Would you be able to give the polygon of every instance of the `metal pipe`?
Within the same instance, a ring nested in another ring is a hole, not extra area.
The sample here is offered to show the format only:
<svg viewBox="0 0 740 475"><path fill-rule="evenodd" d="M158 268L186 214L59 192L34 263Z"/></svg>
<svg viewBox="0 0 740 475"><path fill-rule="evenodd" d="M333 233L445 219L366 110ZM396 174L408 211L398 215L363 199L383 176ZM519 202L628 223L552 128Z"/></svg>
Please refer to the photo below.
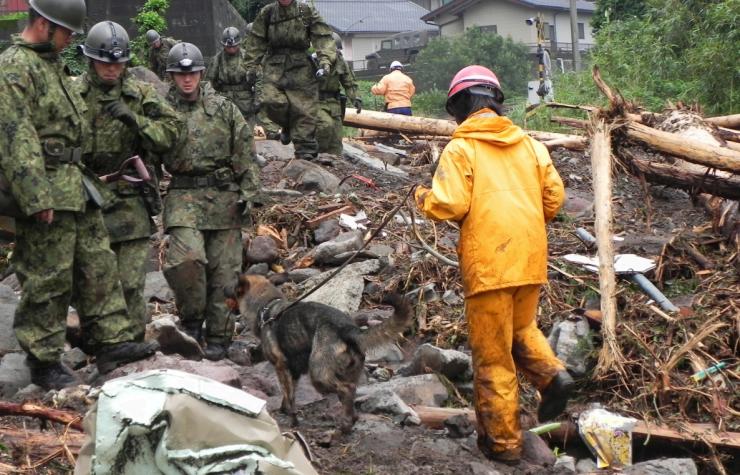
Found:
<svg viewBox="0 0 740 475"><path fill-rule="evenodd" d="M634 283L635 283L665 311L670 312L679 312L679 308L674 305L654 284L641 273L636 273L632 274L628 274L627 278Z"/></svg>

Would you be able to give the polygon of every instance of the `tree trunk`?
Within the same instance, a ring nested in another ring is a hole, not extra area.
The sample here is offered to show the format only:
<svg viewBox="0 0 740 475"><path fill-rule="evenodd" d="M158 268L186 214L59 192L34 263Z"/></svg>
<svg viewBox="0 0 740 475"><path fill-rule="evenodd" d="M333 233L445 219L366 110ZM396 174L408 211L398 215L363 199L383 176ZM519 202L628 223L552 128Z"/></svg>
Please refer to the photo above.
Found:
<svg viewBox="0 0 740 475"><path fill-rule="evenodd" d="M735 114L731 115L712 117L705 118L706 121L715 125L719 127L723 127L733 129L740 129L740 114Z"/></svg>
<svg viewBox="0 0 740 475"><path fill-rule="evenodd" d="M364 110L358 115L354 109L347 109L344 119L344 125L360 128L417 135L447 136L451 136L457 126L453 121L413 116L408 116L383 112Z"/></svg>
<svg viewBox="0 0 740 475"><path fill-rule="evenodd" d="M49 408L30 403L22 403L20 404L0 401L0 415L30 416L55 422L67 425L76 430L83 431L82 422L82 416L72 412Z"/></svg>

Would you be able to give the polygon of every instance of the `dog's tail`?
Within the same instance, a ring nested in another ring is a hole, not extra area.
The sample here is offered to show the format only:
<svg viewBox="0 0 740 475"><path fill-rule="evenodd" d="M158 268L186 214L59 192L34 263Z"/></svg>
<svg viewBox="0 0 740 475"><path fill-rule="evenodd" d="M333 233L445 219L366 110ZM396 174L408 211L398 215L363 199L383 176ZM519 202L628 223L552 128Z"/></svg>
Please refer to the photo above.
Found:
<svg viewBox="0 0 740 475"><path fill-rule="evenodd" d="M367 331L362 332L358 338L362 347L366 350L396 339L398 334L404 330L410 325L413 313L409 301L401 295L396 293L392 293L385 296L382 303L392 305L395 310L393 315L382 323L369 328Z"/></svg>

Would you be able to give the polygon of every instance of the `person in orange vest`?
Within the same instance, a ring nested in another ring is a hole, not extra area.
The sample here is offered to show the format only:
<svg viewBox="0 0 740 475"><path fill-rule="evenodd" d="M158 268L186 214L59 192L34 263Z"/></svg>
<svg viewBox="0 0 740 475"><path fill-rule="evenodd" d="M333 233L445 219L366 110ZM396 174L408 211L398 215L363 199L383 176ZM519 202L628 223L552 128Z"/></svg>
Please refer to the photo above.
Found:
<svg viewBox="0 0 740 475"><path fill-rule="evenodd" d="M563 182L555 169L545 146L530 137L503 115L504 96L497 78L493 72L483 66L468 66L457 73L450 86L446 108L459 125L441 156L430 189L418 187L415 195L418 207L431 219L458 221L461 230L458 252L466 302L466 315L473 361L475 404L478 426L478 447L489 459L514 465L521 460L523 437L519 416L518 369L540 391L541 399L538 414L540 422L553 419L564 411L574 383L561 361L557 359L535 320L541 286L547 281L547 242L546 225L556 214L565 199Z"/></svg>
<svg viewBox="0 0 740 475"><path fill-rule="evenodd" d="M393 61L390 66L391 72L383 77L378 83L372 86L371 91L373 95L385 96L385 110L390 113L412 116L411 103L411 99L415 93L415 87L411 78L402 72L403 66L399 61Z"/></svg>

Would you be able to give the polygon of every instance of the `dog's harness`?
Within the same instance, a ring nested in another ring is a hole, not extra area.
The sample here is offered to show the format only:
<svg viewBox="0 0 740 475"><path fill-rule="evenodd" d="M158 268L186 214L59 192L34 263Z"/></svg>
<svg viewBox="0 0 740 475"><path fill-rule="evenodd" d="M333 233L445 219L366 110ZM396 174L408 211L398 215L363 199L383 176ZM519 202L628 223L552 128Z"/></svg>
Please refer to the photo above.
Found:
<svg viewBox="0 0 740 475"><path fill-rule="evenodd" d="M263 307L261 309L258 314L258 330L260 330L267 325L268 325L278 319L279 317L288 306L282 308L277 311L273 312L278 303L285 299L278 297L269 302Z"/></svg>

